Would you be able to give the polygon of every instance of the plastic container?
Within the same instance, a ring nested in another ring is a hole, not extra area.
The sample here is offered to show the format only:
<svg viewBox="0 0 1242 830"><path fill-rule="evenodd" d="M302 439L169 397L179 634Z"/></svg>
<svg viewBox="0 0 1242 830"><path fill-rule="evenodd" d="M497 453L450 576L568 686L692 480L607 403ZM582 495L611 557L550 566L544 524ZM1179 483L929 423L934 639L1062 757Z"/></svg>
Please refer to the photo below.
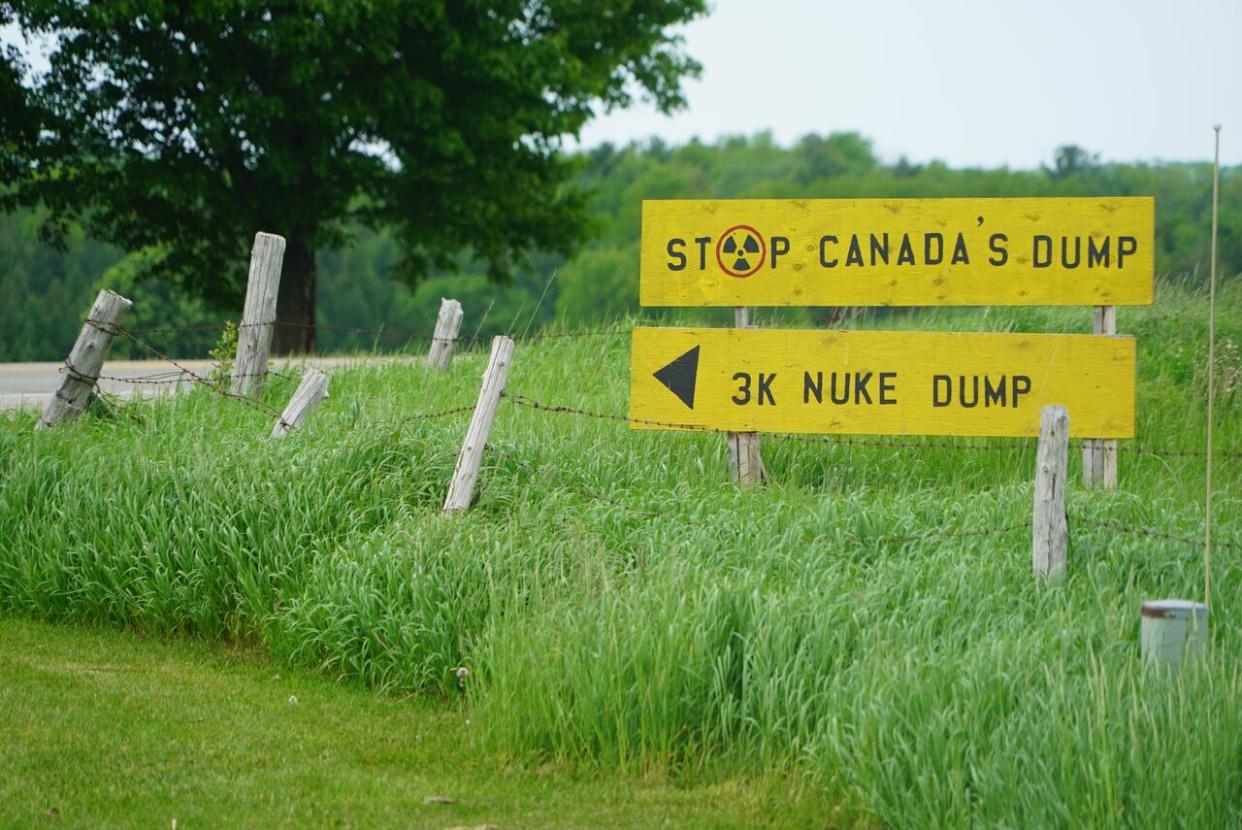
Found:
<svg viewBox="0 0 1242 830"><path fill-rule="evenodd" d="M1187 660L1205 652L1207 640L1208 607L1201 603L1187 600L1165 599L1143 602L1141 608L1141 653L1145 661L1168 666L1176 670Z"/></svg>

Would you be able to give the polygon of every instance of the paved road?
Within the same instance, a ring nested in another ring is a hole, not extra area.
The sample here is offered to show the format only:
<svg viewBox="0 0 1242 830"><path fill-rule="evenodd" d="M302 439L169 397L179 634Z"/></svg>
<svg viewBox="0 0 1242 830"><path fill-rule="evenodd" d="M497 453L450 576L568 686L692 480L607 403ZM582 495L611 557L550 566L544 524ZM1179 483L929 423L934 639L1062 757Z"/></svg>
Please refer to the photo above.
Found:
<svg viewBox="0 0 1242 830"><path fill-rule="evenodd" d="M161 361L109 361L104 364L99 385L103 391L127 398L138 392L146 397L188 389L191 379L170 363ZM20 408L41 408L60 384L63 362L0 364L0 410ZM328 370L375 360L355 358L312 358L292 360L273 360L273 368L308 365ZM199 375L209 374L213 364L206 360L179 360L178 364ZM136 382L128 382L112 378L140 379ZM414 358L395 358L400 361Z"/></svg>

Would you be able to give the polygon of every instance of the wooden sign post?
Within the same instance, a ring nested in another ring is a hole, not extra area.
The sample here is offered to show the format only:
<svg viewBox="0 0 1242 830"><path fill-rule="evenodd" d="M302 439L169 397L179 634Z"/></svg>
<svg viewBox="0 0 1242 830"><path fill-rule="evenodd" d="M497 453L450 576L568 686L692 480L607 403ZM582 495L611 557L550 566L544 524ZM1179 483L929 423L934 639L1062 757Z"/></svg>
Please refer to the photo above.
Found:
<svg viewBox="0 0 1242 830"><path fill-rule="evenodd" d="M1108 490L1117 489L1117 441L1113 439L1090 438L1083 441L1083 484L1088 487L1101 487ZM1116 336L1116 306L1101 306L1094 309L1094 320L1093 330L1096 335Z"/></svg>
<svg viewBox="0 0 1242 830"><path fill-rule="evenodd" d="M742 486L750 486L763 483L766 477L760 450L760 442L758 434L754 432L732 432L727 435L727 447L732 480ZM735 326L739 329L748 329L755 328L750 324L749 309L740 307L735 310Z"/></svg>

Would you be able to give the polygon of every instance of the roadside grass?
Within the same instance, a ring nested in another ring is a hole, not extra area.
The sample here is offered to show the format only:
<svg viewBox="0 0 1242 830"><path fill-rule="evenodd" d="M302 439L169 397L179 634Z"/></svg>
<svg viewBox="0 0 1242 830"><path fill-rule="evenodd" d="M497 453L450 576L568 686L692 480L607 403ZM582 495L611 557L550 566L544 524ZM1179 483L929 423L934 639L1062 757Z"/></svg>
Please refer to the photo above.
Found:
<svg viewBox="0 0 1242 830"><path fill-rule="evenodd" d="M787 779L664 781L581 774L557 765L525 770L498 762L479 751L467 711L438 702L385 697L274 666L254 653L188 641L160 642L116 631L0 619L0 823L7 827L173 827L324 827L473 827L485 824L509 828L805 826L831 806L811 802L814 792ZM425 804L427 797L449 798L452 804Z"/></svg>
<svg viewBox="0 0 1242 830"><path fill-rule="evenodd" d="M1044 586L1031 577L1029 530L951 537L1023 524L1031 514L1032 440L972 451L938 439L914 448L773 437L762 446L773 485L744 492L728 485L723 441L716 434L630 432L623 423L534 411L503 401L473 510L447 519L439 510L468 415L398 423L409 415L472 404L485 355L475 351L442 376L408 364L353 369L333 375L331 397L304 431L270 442L265 415L200 391L34 436L30 414L0 424L0 610L41 618L180 634L263 649L274 661L469 711L481 753L526 770L547 763L662 781L706 773L795 778L854 818L892 826L1235 826L1242 821L1242 555L1223 547L1214 562L1211 656L1177 679L1146 672L1138 660L1138 605L1144 598L1202 596L1202 552L1191 544L1088 524L1077 517L1195 538L1202 534L1203 457L1121 454L1118 492L1087 492L1078 485L1078 453L1071 453L1071 566L1064 586ZM1184 289L1163 286L1155 307L1120 310L1119 330L1139 337L1138 446L1203 450L1205 302ZM508 388L546 402L623 415L628 383L628 338L592 335L519 346ZM1087 332L1089 309L994 309L925 311L862 322L868 327ZM1242 463L1225 457L1216 465L1216 539L1242 545ZM1218 397L1217 448L1242 452L1242 390ZM1242 342L1242 280L1221 287L1218 334ZM263 394L278 406L293 389L279 378ZM1218 375L1237 378L1237 365L1221 364Z"/></svg>

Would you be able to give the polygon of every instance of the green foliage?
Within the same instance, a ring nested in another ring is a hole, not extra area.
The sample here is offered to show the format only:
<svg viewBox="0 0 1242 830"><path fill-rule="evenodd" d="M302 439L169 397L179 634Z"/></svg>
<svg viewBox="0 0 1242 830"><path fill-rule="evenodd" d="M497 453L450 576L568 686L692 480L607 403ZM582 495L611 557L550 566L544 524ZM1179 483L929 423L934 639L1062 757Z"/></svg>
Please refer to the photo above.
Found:
<svg viewBox="0 0 1242 830"><path fill-rule="evenodd" d="M210 357L216 365L212 373L211 381L222 386L227 384L231 374L233 363L236 357L238 342L238 326L232 321L226 321L215 344L209 352Z"/></svg>
<svg viewBox="0 0 1242 830"><path fill-rule="evenodd" d="M15 185L20 201L49 208L45 231L62 238L70 220L81 221L92 235L130 251L159 247L162 256L146 259L144 273L218 305L241 301L247 247L258 229L288 238L278 311L282 321L313 321L315 251L339 247L352 226L392 228L402 243L401 271L410 281L447 266L465 249L495 276L507 274L530 250L569 252L582 236L586 200L572 184L575 164L558 151L565 137L576 136L597 108L624 107L637 90L666 112L681 104L680 80L697 69L667 29L705 12L704 0L626 0L601 7L572 0L447 5L433 0L303 0L284 4L247 0L201 3L82 3L77 0L17 0L4 6L24 33L50 43L49 71L24 78L42 119L40 135L21 148L28 172ZM0 92L11 88L8 64L2 64Z"/></svg>
<svg viewBox="0 0 1242 830"><path fill-rule="evenodd" d="M943 539L936 535L1017 525L1030 518L1033 441L979 453L931 442L910 448L764 438L764 457L774 484L744 492L727 485L724 443L717 434L633 432L623 423L542 413L504 402L491 437L475 508L446 520L440 509L468 415L401 423L408 415L473 403L485 354L473 350L442 375L410 362L335 373L330 397L298 434L274 443L267 415L200 390L176 399L132 404L140 419L90 417L32 438L32 412L0 419L0 611L258 644L276 659L391 691L458 700L462 691L481 746L506 760L682 775L706 769L789 775L852 818L882 826L1235 826L1242 817L1242 663L1241 570L1228 555L1215 558L1211 656L1176 680L1143 670L1138 658L1138 603L1153 597L1202 595L1199 547L1072 521L1071 568L1064 586L1046 587L1030 577L1029 531ZM1120 310L1118 326L1139 336L1138 433L1143 444L1199 451L1204 447L1203 295L1161 282L1156 306ZM1202 533L1203 458L1122 453L1117 493L1083 491L1072 455L1071 514L1194 539ZM520 350L508 384L515 393L603 412L624 413L629 351L621 336L546 340ZM861 316L853 326L1082 332L1091 324L1082 308L993 308ZM1242 546L1242 466L1222 458L1216 467L1218 543ZM1242 453L1242 398L1220 397L1217 447ZM1242 338L1242 279L1220 287L1221 342ZM274 377L263 394L274 407L286 400L296 380Z"/></svg>
<svg viewBox="0 0 1242 830"><path fill-rule="evenodd" d="M181 827L266 829L296 827L474 827L641 830L662 826L699 830L805 827L838 805L794 787L791 781L699 776L696 782L579 776L564 768L520 769L480 752L470 718L444 702L386 698L274 666L256 654L183 640L169 643L88 627L61 627L0 618L0 733L5 737L0 769L5 794L4 824L11 827L168 827L173 819ZM430 794L450 798L452 804L427 804Z"/></svg>
<svg viewBox="0 0 1242 830"><path fill-rule="evenodd" d="M791 149L780 148L765 135L672 147L657 143L593 149L578 158L578 183L589 193L594 239L571 259L543 251L514 264L514 279L499 285L488 280L486 267L463 250L448 269L436 270L412 290L401 280L402 241L390 233L351 226L348 245L319 250L317 308L320 351L393 351L416 346L400 333L430 334L441 296L462 300L466 313L463 331L484 338L525 326L551 273L558 273L531 327L553 323L569 329L637 312L637 264L641 199L680 197L802 197L1118 195L1150 194L1156 196L1156 268L1159 275L1203 287L1208 271L1211 172L1208 164L1098 164L1081 148L1062 148L1057 155L1060 171L952 170L941 164L883 163L874 157L867 140L853 133L825 137L807 136ZM239 314L240 300L220 308L204 305L166 286L137 278L145 268L101 274L121 258L114 249L94 243L76 230L67 252L52 251L37 241L38 217L26 212L0 218L0 360L57 359L64 357L99 284L125 284L136 304L129 318L134 326L207 325L209 331L162 334L158 345L180 356L203 356L223 319ZM1242 173L1233 167L1222 172L1219 272L1226 276L1242 271ZM793 325L821 325L838 312L827 309L786 309L769 321ZM384 329L385 334L353 334L332 328ZM230 267L241 273L247 258L241 251ZM119 355L138 355L128 345L118 343ZM722 322L728 315L693 314ZM661 311L674 319L687 315Z"/></svg>

